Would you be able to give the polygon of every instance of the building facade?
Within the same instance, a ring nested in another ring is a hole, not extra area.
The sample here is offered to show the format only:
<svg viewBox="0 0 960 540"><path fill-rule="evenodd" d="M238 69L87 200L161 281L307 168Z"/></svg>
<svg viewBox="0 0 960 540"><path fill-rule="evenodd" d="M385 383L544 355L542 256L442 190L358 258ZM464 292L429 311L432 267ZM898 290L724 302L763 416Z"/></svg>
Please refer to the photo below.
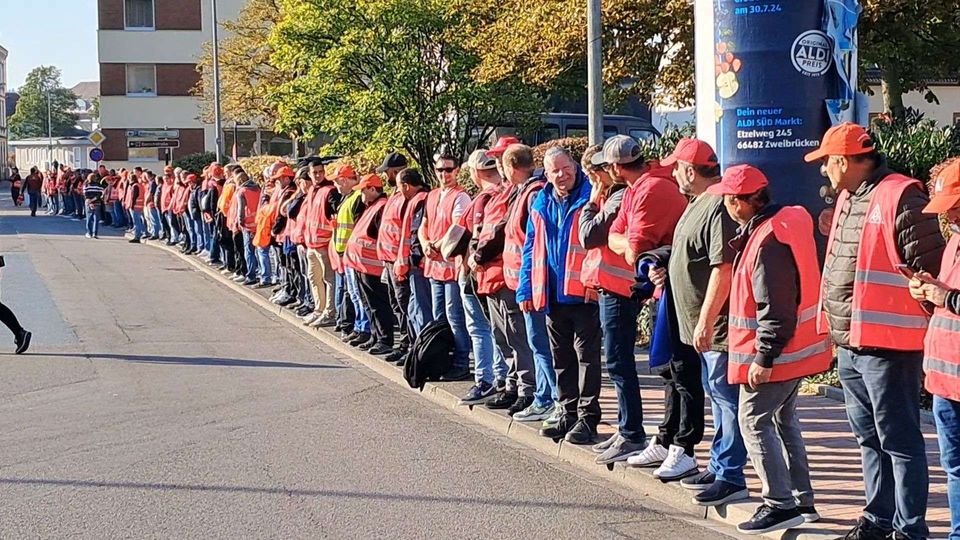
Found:
<svg viewBox="0 0 960 540"><path fill-rule="evenodd" d="M20 170L21 176L26 176L26 171L35 166L42 170L48 170L52 162L67 165L75 170L95 168L95 164L89 158L89 152L94 146L85 136L78 137L61 137L50 139L45 137L24 139L9 142L9 147L15 155L15 162Z"/></svg>
<svg viewBox="0 0 960 540"><path fill-rule="evenodd" d="M200 100L190 93L201 77L195 66L205 42L211 40L213 19L210 0L98 0L99 29L98 42L100 69L100 129L106 137L102 147L107 165L113 168L138 166L159 171L165 163L186 155L215 149L216 135L214 126L200 121ZM127 137L130 132L158 132L177 132L178 148L164 149L153 148L140 137ZM219 21L235 18L244 4L244 0L216 0Z"/></svg>

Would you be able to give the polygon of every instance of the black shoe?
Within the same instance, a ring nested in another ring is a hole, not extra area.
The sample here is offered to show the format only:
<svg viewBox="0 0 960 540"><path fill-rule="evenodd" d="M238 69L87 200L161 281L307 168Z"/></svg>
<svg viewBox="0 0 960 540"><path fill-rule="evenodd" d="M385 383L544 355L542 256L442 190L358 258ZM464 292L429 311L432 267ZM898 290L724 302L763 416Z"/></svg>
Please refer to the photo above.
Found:
<svg viewBox="0 0 960 540"><path fill-rule="evenodd" d="M379 344L366 351L370 354L378 356L384 356L386 360L386 355L393 354L393 348L385 345Z"/></svg>
<svg viewBox="0 0 960 540"><path fill-rule="evenodd" d="M404 359L408 353L403 350L399 349L393 351L383 359L388 362L395 363L399 361Z"/></svg>
<svg viewBox="0 0 960 540"><path fill-rule="evenodd" d="M341 341L348 343L359 337L361 335L357 332L354 331L346 333L341 337Z"/></svg>
<svg viewBox="0 0 960 540"><path fill-rule="evenodd" d="M797 510L804 519L806 523L812 523L818 521L821 517L814 506L796 506Z"/></svg>
<svg viewBox="0 0 960 540"><path fill-rule="evenodd" d="M576 418L567 416L564 416L555 424L543 427L539 432L541 436L553 439L563 439L572 428L576 422Z"/></svg>
<svg viewBox="0 0 960 540"><path fill-rule="evenodd" d="M360 350L364 351L368 351L373 348L377 346L378 343L376 339L371 336L369 340L356 346Z"/></svg>
<svg viewBox="0 0 960 540"><path fill-rule="evenodd" d="M521 397L515 392L505 392L499 394L494 398L485 404L486 407L493 410L506 410L507 415L511 417L514 413L524 409L530 405L533 401L532 396L528 397Z"/></svg>
<svg viewBox="0 0 960 540"><path fill-rule="evenodd" d="M857 523L843 538L843 540L887 540L893 531L884 529L880 527L864 517L860 517Z"/></svg>
<svg viewBox="0 0 960 540"><path fill-rule="evenodd" d="M716 476L714 473L704 470L704 471L689 477L682 479L680 482L681 487L696 491L701 491L705 490L714 484L716 480Z"/></svg>
<svg viewBox="0 0 960 540"><path fill-rule="evenodd" d="M245 279L241 284L245 286L251 286L258 285L259 282L255 279Z"/></svg>
<svg viewBox="0 0 960 540"><path fill-rule="evenodd" d="M357 333L354 339L349 341L349 345L356 347L368 342L371 340L371 334L367 333Z"/></svg>
<svg viewBox="0 0 960 540"><path fill-rule="evenodd" d="M469 368L464 368L460 369L456 368L452 368L451 370L441 375L440 380L444 382L449 382L469 380L471 375Z"/></svg>
<svg viewBox="0 0 960 540"><path fill-rule="evenodd" d="M285 307L291 305L297 301L296 297L290 296L277 303L277 305Z"/></svg>
<svg viewBox="0 0 960 540"><path fill-rule="evenodd" d="M694 496L693 503L702 506L718 506L746 499L750 496L746 486L737 485L721 480L716 480L712 486Z"/></svg>
<svg viewBox="0 0 960 540"><path fill-rule="evenodd" d="M764 504L760 506L751 519L745 522L741 523L737 526L738 531L745 534L756 535L793 528L803 524L804 520L796 508L788 510L783 510L770 507Z"/></svg>
<svg viewBox="0 0 960 540"><path fill-rule="evenodd" d="M130 240L129 239L128 243L135 244L140 244L141 242L141 240L137 238L134 238Z"/></svg>
<svg viewBox="0 0 960 540"><path fill-rule="evenodd" d="M296 314L299 316L297 317L302 317L308 314L308 313L312 313L314 310L311 306L305 305L300 307L296 310Z"/></svg>
<svg viewBox="0 0 960 540"><path fill-rule="evenodd" d="M15 338L16 350L16 354L21 354L29 348L32 336L31 331L21 330L21 333Z"/></svg>
<svg viewBox="0 0 960 540"><path fill-rule="evenodd" d="M565 438L566 441L572 444L581 445L591 444L595 442L597 435L596 429L589 424L585 419L578 419L572 428L566 433Z"/></svg>

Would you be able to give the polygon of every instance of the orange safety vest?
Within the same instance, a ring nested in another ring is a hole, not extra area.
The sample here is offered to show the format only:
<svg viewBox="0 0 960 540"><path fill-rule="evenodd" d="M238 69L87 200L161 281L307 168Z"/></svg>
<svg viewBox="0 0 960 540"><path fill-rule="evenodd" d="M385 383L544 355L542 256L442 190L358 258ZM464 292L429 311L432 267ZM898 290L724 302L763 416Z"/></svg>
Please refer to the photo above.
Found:
<svg viewBox="0 0 960 540"><path fill-rule="evenodd" d="M309 203L306 228L305 243L308 248L319 250L327 247L332 237L335 224L335 220L328 217L327 206L327 201L331 192L336 188L332 185L326 185L312 191L311 198L303 204Z"/></svg>
<svg viewBox="0 0 960 540"><path fill-rule="evenodd" d="M548 302L548 256L546 246L546 227L542 217L536 212L531 212L531 223L534 232L533 239L533 259L531 263L531 291L534 310L539 311L545 310ZM574 215L569 233L569 239L567 253L565 257L565 270L563 282L563 294L569 296L575 296L586 297L586 291L581 279L581 272L586 253L579 240L578 227L579 217L582 209L578 209Z"/></svg>
<svg viewBox="0 0 960 540"><path fill-rule="evenodd" d="M399 256L403 215L403 211L406 200L398 188L389 198L384 209L377 244L377 253L380 260L388 262L396 262Z"/></svg>
<svg viewBox="0 0 960 540"><path fill-rule="evenodd" d="M507 214L509 199L514 190L514 185L503 185L504 189L496 194L488 202L483 217L483 221L479 237L480 243L488 241L494 237L497 225L502 221ZM483 289L482 294L494 294L507 285L504 276L504 265L502 256L498 256L486 263L475 272L477 283L478 292Z"/></svg>
<svg viewBox="0 0 960 540"><path fill-rule="evenodd" d="M249 232L256 232L257 213L259 208L261 194L259 189L243 187L237 192L241 197L238 197L238 202L242 196L242 202L244 206L244 218L241 224L242 229Z"/></svg>
<svg viewBox="0 0 960 540"><path fill-rule="evenodd" d="M584 286L593 289L602 290L628 298L634 296L632 287L636 281L636 270L628 264L624 256L615 253L606 245L599 248L589 249L583 262L581 275ZM607 198L603 197L597 202L598 206L602 209Z"/></svg>
<svg viewBox="0 0 960 540"><path fill-rule="evenodd" d="M174 187L173 182L169 182L165 179L164 179L160 189L161 189L161 211L166 212L170 210L171 201L173 197L173 191Z"/></svg>
<svg viewBox="0 0 960 540"><path fill-rule="evenodd" d="M894 226L900 199L905 189L914 184L921 185L919 181L899 174L890 174L877 185L872 195L864 222L858 249L851 307L850 347L911 351L922 351L929 318L919 303L910 296L907 279L896 270L896 265L902 263L897 249ZM850 194L845 190L839 196L827 248L828 257L832 250L841 209ZM819 332L826 333L829 326L821 298L817 326ZM821 297L825 291L825 281L821 288Z"/></svg>
<svg viewBox="0 0 960 540"><path fill-rule="evenodd" d="M330 242L327 248L332 268L335 273L343 273L343 265L340 254L337 253L333 242Z"/></svg>
<svg viewBox="0 0 960 540"><path fill-rule="evenodd" d="M116 186L117 200L124 201L125 197L126 189L126 180L122 180L117 182Z"/></svg>
<svg viewBox="0 0 960 540"><path fill-rule="evenodd" d="M412 265L411 253L413 244L418 241L412 230L412 225L416 207L428 197L429 192L425 191L420 191L411 198L405 206L402 217L401 226L400 244L397 258L393 267L395 275L401 280L405 279ZM422 268L423 262L418 265Z"/></svg>
<svg viewBox="0 0 960 540"><path fill-rule="evenodd" d="M954 314L944 307L938 307L935 311L929 325L925 341L924 369L926 374L925 387L930 393L955 401L960 401L960 316ZM943 255L939 279L952 289L960 289L960 234L954 233L948 243Z"/></svg>
<svg viewBox="0 0 960 540"><path fill-rule="evenodd" d="M525 227L525 222L522 217L525 210L529 205L529 201L546 183L539 179L527 186L516 199L508 211L505 232L505 242L503 256L503 273L506 286L515 292L519 286L519 276L522 263L522 253L526 238Z"/></svg>
<svg viewBox="0 0 960 540"><path fill-rule="evenodd" d="M145 186L139 183L135 183L128 188L126 194L126 199L124 202L124 207L136 211L142 211L144 207L145 197ZM133 196L135 186L137 189L137 195L135 200Z"/></svg>
<svg viewBox="0 0 960 540"><path fill-rule="evenodd" d="M816 323L819 296L820 270L813 234L813 222L809 214L802 206L785 207L757 227L748 240L734 270L730 298L728 383L733 384L748 384L748 370L757 355L756 336L758 327L757 314L758 305L754 296L752 276L757 264L760 250L770 237L790 247L798 271L800 283L800 302L798 307L796 332L783 349L781 355L774 360L770 382L783 382L823 372L830 368L833 356L829 338L818 333Z"/></svg>
<svg viewBox="0 0 960 540"><path fill-rule="evenodd" d="M232 199L237 186L233 181L228 181L222 186L221 195L217 202L217 207L220 213L226 216L229 210L229 205Z"/></svg>
<svg viewBox="0 0 960 540"><path fill-rule="evenodd" d="M256 226L253 243L256 247L263 248L270 246L272 239L271 230L276 217L276 203L271 201L258 207L255 219L255 226Z"/></svg>
<svg viewBox="0 0 960 540"><path fill-rule="evenodd" d="M365 210L355 224L353 232L347 242L344 257L346 266L364 274L377 276L381 275L385 267L384 262L378 259L376 242L368 233L369 226L376 216L387 203L386 199L381 197Z"/></svg>
<svg viewBox="0 0 960 540"><path fill-rule="evenodd" d="M464 190L458 186L449 190L442 204L438 201L442 190L437 189L430 192L427 198L426 209L427 228L425 236L429 242L435 243L441 240L453 223L452 215L455 201ZM455 281L457 277L457 268L455 263L442 259L436 259L429 257L424 258L424 276L440 281Z"/></svg>

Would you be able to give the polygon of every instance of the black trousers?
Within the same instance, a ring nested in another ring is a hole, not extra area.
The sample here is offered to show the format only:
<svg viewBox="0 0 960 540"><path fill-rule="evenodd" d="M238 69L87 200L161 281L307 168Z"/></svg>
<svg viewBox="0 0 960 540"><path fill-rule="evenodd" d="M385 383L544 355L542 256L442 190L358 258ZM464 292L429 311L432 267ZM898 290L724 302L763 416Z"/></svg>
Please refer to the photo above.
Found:
<svg viewBox="0 0 960 540"><path fill-rule="evenodd" d="M218 214L216 221L216 240L223 253L224 263L229 270L236 271L237 259L232 233L226 226L225 222L225 218L222 214Z"/></svg>
<svg viewBox="0 0 960 540"><path fill-rule="evenodd" d="M370 318L371 334L378 344L393 348L394 334L395 321L387 285L381 281L381 275L371 275L360 272L356 272L357 279L362 299Z"/></svg>
<svg viewBox="0 0 960 540"><path fill-rule="evenodd" d="M601 332L598 306L594 304L561 304L551 303L547 319L547 326L551 351L557 378L559 400L565 409L568 421L578 418L587 422L595 428L600 421L601 413L599 398L601 387L602 370L600 361L601 343Z"/></svg>
<svg viewBox="0 0 960 540"><path fill-rule="evenodd" d="M659 427L658 443L666 447L673 445L682 446L688 455L693 456L694 447L702 441L704 433L704 407L705 397L702 379L701 358L693 348L682 343L678 337L673 341L673 357L669 364L669 368L660 374L665 380L665 416Z"/></svg>
<svg viewBox="0 0 960 540"><path fill-rule="evenodd" d="M353 328L356 320L356 313L355 308L348 292L346 283L347 279L345 273L341 272L337 274L337 280L339 295L336 297L339 301L337 308L338 312L337 317L338 326L348 332L354 332Z"/></svg>
<svg viewBox="0 0 960 540"><path fill-rule="evenodd" d="M400 340L399 348L403 350L408 350L411 346L411 340L409 328L408 308L411 295L409 280L397 280L396 276L392 270L392 266L388 265L388 281L387 285L391 305L398 327L398 332Z"/></svg>
<svg viewBox="0 0 960 540"><path fill-rule="evenodd" d="M304 277L301 270L301 266L297 250L293 249L287 253L285 249L285 272L286 280L284 286L288 295L299 298L303 291L302 288L304 284Z"/></svg>
<svg viewBox="0 0 960 540"><path fill-rule="evenodd" d="M247 275L247 269L245 247L242 231L235 233L231 232L235 255L236 259L237 273Z"/></svg>
<svg viewBox="0 0 960 540"><path fill-rule="evenodd" d="M7 326L10 331L16 336L19 336L23 329L14 313L6 306L0 302L0 322Z"/></svg>

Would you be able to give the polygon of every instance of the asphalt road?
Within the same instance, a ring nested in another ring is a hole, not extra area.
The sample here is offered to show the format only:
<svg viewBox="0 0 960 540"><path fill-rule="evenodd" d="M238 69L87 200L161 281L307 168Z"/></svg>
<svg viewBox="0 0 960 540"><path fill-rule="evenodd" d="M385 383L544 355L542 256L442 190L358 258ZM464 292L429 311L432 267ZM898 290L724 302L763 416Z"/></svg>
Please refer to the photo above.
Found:
<svg viewBox="0 0 960 540"><path fill-rule="evenodd" d="M82 222L13 210L6 195L0 203L0 250L8 262L0 286L3 300L35 334L29 355L0 354L0 538L656 538L713 539L722 534L665 511L635 495L539 456L502 437L469 424L340 357L167 252L128 244L113 231L96 240L84 239Z"/></svg>

